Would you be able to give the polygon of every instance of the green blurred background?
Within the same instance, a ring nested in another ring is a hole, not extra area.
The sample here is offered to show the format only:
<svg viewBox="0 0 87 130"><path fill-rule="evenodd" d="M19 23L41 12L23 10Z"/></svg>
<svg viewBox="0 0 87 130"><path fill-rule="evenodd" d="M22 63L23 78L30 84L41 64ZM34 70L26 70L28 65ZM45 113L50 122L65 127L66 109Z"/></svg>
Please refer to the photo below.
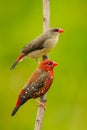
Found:
<svg viewBox="0 0 87 130"><path fill-rule="evenodd" d="M70 1L62 0L50 0L51 23L51 27L61 27L66 31L60 36L59 43L56 47L50 54L50 59L51 59L59 63L59 66L55 68L55 77L54 82L52 86L47 95L48 102L47 103L47 109L44 117L42 130L87 130L87 0L76 0ZM0 130L33 130L37 109L37 105L33 99L29 101L22 107L20 109L14 117L11 117L11 113L13 109L19 92L24 85L28 78L35 69L37 67L37 63L32 59L26 59L22 62L12 71L9 70L10 67L15 60L19 53L21 48L29 41L37 36L42 33L43 29L42 8L42 0L12 0L14 1L8 0L0 0Z"/></svg>

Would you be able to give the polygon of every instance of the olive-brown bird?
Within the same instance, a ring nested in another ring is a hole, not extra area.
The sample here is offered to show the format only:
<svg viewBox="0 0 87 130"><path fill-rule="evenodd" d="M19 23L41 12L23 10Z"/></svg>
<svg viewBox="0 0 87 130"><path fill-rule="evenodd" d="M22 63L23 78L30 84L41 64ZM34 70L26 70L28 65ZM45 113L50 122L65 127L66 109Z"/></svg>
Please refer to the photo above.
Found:
<svg viewBox="0 0 87 130"><path fill-rule="evenodd" d="M15 67L18 63L19 62L24 58L27 56L31 58L33 58L37 59L42 56L45 55L50 51L51 51L52 48L54 48L58 40L59 34L63 32L64 32L64 30L59 28L53 28L51 29L50 29L46 32L36 38L28 44L22 49L20 54L17 59L11 67L10 69L14 69Z"/></svg>
<svg viewBox="0 0 87 130"><path fill-rule="evenodd" d="M44 60L44 61L40 63L40 64L36 70L32 75L30 79L29 79L27 83L20 93L18 97L18 100L17 100L15 108L13 110L12 115L11 113L12 116L15 115L15 114L20 107L22 105L29 99L34 98L34 99L43 95L47 92L50 87L52 83L54 78L54 74L53 69L56 65L59 65L55 62L50 60Z"/></svg>

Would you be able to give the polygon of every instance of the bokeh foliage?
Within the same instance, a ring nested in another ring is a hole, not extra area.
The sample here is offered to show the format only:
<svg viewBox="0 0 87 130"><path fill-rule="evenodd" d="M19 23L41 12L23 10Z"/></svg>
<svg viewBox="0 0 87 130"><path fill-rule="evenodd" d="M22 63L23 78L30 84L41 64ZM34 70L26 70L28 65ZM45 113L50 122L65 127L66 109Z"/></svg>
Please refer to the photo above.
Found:
<svg viewBox="0 0 87 130"><path fill-rule="evenodd" d="M55 77L54 82L52 86L47 95L48 100L47 105L47 110L46 110L43 122L43 126L42 130L87 130L87 0L77 0L69 1L61 0L50 0L51 18L51 27L61 27L66 31L60 36L59 43L56 47L50 54L50 59L51 59L59 63L59 66L55 68ZM1 0L0 3L0 130L14 130L18 129L25 130L29 130L29 129L33 130L37 109L37 104L32 100L28 101L23 107L21 107L17 114L13 117L11 117L11 112L15 104L16 99L19 92L24 85L26 81L31 74L36 68L37 64L34 59L26 59L17 66L14 71L10 71L9 69L11 65L19 54L20 50L26 43L34 38L40 34L43 30L42 7L42 0L35 1L31 0L12 0L14 1L8 0Z"/></svg>

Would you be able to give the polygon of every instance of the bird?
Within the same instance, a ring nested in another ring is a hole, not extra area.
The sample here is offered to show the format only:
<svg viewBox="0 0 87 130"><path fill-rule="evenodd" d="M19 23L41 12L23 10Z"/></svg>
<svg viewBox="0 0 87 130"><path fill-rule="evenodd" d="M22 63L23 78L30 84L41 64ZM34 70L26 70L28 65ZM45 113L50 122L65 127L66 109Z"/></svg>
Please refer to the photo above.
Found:
<svg viewBox="0 0 87 130"><path fill-rule="evenodd" d="M26 57L27 57L27 56L31 58L35 58L37 62L38 60L38 58L43 56L45 55L53 49L58 41L59 35L60 33L64 32L64 30L60 28L52 28L50 29L33 40L31 41L25 46L24 47L21 51L18 57L11 67L10 68L11 70L15 68L16 65Z"/></svg>
<svg viewBox="0 0 87 130"><path fill-rule="evenodd" d="M36 98L43 96L49 89L53 81L54 77L54 73L53 68L58 65L57 63L51 60L47 59L47 60L42 61L33 73L26 84L25 85L23 89L21 90L19 96L18 94L18 98L15 106L11 114L11 116L14 116L19 108L28 100L32 98L34 99L38 99ZM42 102L38 100L39 103L42 104L43 104Z"/></svg>

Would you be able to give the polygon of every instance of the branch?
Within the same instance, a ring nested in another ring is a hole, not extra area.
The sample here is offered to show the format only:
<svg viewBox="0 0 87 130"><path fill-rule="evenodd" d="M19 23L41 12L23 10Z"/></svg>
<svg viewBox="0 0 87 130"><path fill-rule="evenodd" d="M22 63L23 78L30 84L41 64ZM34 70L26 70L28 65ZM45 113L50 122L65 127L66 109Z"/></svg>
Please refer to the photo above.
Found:
<svg viewBox="0 0 87 130"><path fill-rule="evenodd" d="M43 30L44 32L48 30L50 27L50 0L43 0Z"/></svg>
<svg viewBox="0 0 87 130"><path fill-rule="evenodd" d="M43 0L43 32L47 31L49 29L50 25L50 0ZM38 109L36 119L35 126L34 130L41 130L43 117L44 117L44 112L45 112L43 108L44 107L39 106ZM40 101L44 103L45 104L46 104L46 100L47 102L46 97L46 93L44 96L40 97ZM43 60L48 59L48 55L44 55L43 58Z"/></svg>

